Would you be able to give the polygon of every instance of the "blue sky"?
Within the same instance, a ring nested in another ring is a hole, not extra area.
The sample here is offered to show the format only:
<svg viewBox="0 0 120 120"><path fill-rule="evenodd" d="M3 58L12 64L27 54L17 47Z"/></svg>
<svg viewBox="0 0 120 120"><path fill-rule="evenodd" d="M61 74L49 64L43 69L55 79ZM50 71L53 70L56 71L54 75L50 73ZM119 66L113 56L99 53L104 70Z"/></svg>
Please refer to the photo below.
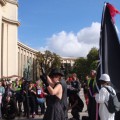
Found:
<svg viewBox="0 0 120 120"><path fill-rule="evenodd" d="M18 18L21 24L18 30L18 39L25 44L37 50L43 51L47 49L60 55L60 56L71 57L79 57L84 56L84 58L92 47L97 47L98 49L99 39L100 23L101 19L102 11L104 3L105 0L19 0L19 3ZM113 5L119 10L120 10L120 1L118 0L109 0L105 2L107 2L111 3ZM120 15L116 15L116 24L119 31L120 25Z"/></svg>

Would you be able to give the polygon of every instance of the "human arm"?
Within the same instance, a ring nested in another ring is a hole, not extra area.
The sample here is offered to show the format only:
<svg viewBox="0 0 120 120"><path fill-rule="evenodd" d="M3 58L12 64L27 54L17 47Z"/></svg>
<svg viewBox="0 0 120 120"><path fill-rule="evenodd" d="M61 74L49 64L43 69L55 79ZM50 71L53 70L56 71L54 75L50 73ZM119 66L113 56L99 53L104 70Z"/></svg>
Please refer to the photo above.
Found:
<svg viewBox="0 0 120 120"><path fill-rule="evenodd" d="M45 77L48 78L46 79L43 77L41 77L41 79L46 86L49 93L49 94L54 95L58 95L58 94L62 89L62 85L60 84L56 85L55 88L54 88L48 84L47 79L49 79L51 78L48 76Z"/></svg>
<svg viewBox="0 0 120 120"><path fill-rule="evenodd" d="M76 81L72 83L72 90L76 91L77 92L81 91L80 90L80 83L77 79ZM74 86L74 84L75 84L75 85Z"/></svg>
<svg viewBox="0 0 120 120"><path fill-rule="evenodd" d="M36 96L37 92L36 94L36 89L37 88L33 87L31 88L31 92L35 94Z"/></svg>
<svg viewBox="0 0 120 120"><path fill-rule="evenodd" d="M49 85L53 87L54 85L54 84L50 78L51 77L47 76L47 81L49 84Z"/></svg>
<svg viewBox="0 0 120 120"><path fill-rule="evenodd" d="M54 87L56 88L53 88L50 86L47 87L48 90L51 95L56 95L62 90L62 86L63 85L59 84Z"/></svg>

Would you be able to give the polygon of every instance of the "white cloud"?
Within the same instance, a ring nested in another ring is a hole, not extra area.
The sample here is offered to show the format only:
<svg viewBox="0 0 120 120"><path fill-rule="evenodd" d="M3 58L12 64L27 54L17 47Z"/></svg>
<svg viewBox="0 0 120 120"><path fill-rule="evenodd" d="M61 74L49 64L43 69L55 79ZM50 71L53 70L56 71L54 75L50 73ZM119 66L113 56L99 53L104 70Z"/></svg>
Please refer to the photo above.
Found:
<svg viewBox="0 0 120 120"><path fill-rule="evenodd" d="M97 49L99 44L100 28L100 24L101 23L93 22L90 27L87 27L82 29L77 33L76 34L72 32L68 33L64 31L61 32L56 34L53 34L48 40L47 46L44 48L42 48L42 50L45 49L43 50L47 49L61 56L68 57L84 57L88 54L89 50L93 47L97 47ZM41 51L41 48L40 49Z"/></svg>
<svg viewBox="0 0 120 120"><path fill-rule="evenodd" d="M45 52L43 51L48 50L48 46L44 46L46 47L41 47L38 49L42 52Z"/></svg>

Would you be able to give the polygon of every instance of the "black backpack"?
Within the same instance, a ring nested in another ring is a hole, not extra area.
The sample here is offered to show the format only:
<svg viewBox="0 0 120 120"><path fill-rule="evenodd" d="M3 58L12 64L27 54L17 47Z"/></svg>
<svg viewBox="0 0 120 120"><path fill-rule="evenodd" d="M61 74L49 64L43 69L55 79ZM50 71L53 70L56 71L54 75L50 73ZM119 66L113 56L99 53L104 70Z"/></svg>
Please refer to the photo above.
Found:
<svg viewBox="0 0 120 120"><path fill-rule="evenodd" d="M106 87L103 88L106 88L109 93L110 93L109 97L108 104L105 103L105 104L107 108L110 113L114 113L120 111L120 102L118 100L117 96L111 91Z"/></svg>

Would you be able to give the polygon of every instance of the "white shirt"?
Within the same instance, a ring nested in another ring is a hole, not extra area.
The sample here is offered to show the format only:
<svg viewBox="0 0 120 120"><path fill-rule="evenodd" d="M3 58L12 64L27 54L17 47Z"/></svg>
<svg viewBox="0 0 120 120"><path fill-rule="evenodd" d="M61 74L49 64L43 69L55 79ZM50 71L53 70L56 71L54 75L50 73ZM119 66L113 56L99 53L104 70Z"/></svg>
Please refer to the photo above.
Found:
<svg viewBox="0 0 120 120"><path fill-rule="evenodd" d="M110 94L107 90L106 88L102 87L99 92L100 93L95 95L95 99L97 103L100 103L99 110L99 112L100 120L114 120L115 113L112 114L110 113L109 112L106 106L105 107L105 102L106 104L109 99L109 96ZM115 90L110 86L106 86L108 85L104 86L107 87L111 92L112 90L114 94L116 94Z"/></svg>

